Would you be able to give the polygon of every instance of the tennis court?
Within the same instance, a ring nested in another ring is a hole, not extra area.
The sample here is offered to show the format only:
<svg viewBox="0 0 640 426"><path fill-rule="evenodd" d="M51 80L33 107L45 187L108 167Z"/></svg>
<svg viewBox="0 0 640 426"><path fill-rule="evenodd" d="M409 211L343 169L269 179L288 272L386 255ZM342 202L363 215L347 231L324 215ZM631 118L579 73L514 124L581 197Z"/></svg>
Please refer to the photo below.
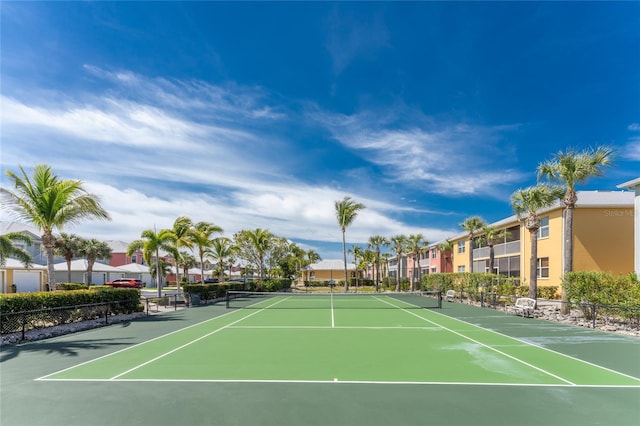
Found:
<svg viewBox="0 0 640 426"><path fill-rule="evenodd" d="M288 294L239 294L230 299L229 309L221 306L190 309L201 314L186 325L174 314L175 322L163 333L128 344L113 336L113 345L61 365L33 378L32 387L70 391L92 389L91 404L110 400L109 415L94 418L91 424L391 424L565 424L568 419L577 424L640 425L640 346L638 340L616 336L445 302L441 309L439 299L429 294ZM112 409L116 403L128 408L129 417Z"/></svg>

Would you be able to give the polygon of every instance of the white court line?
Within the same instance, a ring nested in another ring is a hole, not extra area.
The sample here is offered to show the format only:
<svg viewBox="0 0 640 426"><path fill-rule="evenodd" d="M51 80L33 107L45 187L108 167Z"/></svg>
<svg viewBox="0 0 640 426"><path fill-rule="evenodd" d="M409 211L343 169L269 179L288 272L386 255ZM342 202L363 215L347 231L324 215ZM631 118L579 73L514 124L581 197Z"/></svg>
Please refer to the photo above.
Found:
<svg viewBox="0 0 640 426"><path fill-rule="evenodd" d="M576 385L576 384L566 379L527 362L493 347L483 343L470 337L430 320L420 316L401 307L384 300L380 299L383 302L400 309L405 312L423 320L438 326L445 330L446 330L461 337L484 347L522 364L562 381L570 385Z"/></svg>
<svg viewBox="0 0 640 426"><path fill-rule="evenodd" d="M331 328L335 328L335 324L334 307L333 294L332 292L330 297L331 303Z"/></svg>
<svg viewBox="0 0 640 426"><path fill-rule="evenodd" d="M531 387L554 388L628 388L633 389L640 388L640 385L590 385L564 384L518 383L477 382L417 381L392 381L340 380L336 379L330 380L288 380L284 379L280 380L276 379L119 379L115 380L111 379L47 379L47 381L66 382L136 382L143 383L147 382L158 383L247 383L251 384L256 383L291 384L339 384L343 385L347 384L356 385L424 385L473 386L510 387Z"/></svg>
<svg viewBox="0 0 640 426"><path fill-rule="evenodd" d="M333 327L329 326L300 326L290 325L280 326L276 325L258 326L241 326L235 325L228 328L235 329L306 329L352 329L356 330L360 329L375 330L395 330L399 331L408 330L441 330L441 327L437 326L427 327L429 326L421 327L412 326L410 327L402 326L337 326Z"/></svg>
<svg viewBox="0 0 640 426"><path fill-rule="evenodd" d="M576 357L553 350L537 344L533 343L489 329L482 327L478 325L449 316L432 310L431 313L435 315L439 315L448 319L456 321L491 333L517 341L526 345L535 347L566 358L612 373L628 378L636 380L640 382L640 378L605 367ZM438 325L440 325L425 318L420 317L431 323ZM407 311L406 312L416 315L417 314ZM439 326L441 327L446 329L445 327ZM630 386L634 388L634 385Z"/></svg>
<svg viewBox="0 0 640 426"><path fill-rule="evenodd" d="M46 380L51 380L48 377L65 372L84 365L118 354L163 338L206 323L212 321L217 320L231 314L238 312L239 311L232 311L197 323L156 337L119 350L72 366L49 374L35 379L35 381ZM234 324L265 309L264 307L262 309L254 312L247 316L243 317L239 320L232 323ZM281 302L286 299L282 299L269 307ZM218 332L220 329L216 329Z"/></svg>

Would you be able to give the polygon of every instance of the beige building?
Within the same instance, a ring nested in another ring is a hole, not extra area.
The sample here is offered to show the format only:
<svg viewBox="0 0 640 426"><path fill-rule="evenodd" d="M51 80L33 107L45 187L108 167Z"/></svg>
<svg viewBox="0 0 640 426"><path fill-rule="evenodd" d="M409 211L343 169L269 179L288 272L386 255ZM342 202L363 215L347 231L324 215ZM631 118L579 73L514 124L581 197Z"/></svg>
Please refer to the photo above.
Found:
<svg viewBox="0 0 640 426"><path fill-rule="evenodd" d="M634 271L634 193L627 191L579 191L577 204L574 212L573 235L573 271L603 271L615 274L626 274ZM564 205L558 202L555 206L539 213L543 223L538 233L537 260L538 286L556 286L560 287L563 273L564 249ZM506 234L502 241L494 246L494 272L508 276L521 277L525 286L529 270L531 241L529 232L515 215L491 224L500 230L505 230ZM489 247L483 246L477 241L470 247L467 235L462 233L450 239L455 243L453 259L453 272L470 272L468 250L473 250L473 272L489 272Z"/></svg>

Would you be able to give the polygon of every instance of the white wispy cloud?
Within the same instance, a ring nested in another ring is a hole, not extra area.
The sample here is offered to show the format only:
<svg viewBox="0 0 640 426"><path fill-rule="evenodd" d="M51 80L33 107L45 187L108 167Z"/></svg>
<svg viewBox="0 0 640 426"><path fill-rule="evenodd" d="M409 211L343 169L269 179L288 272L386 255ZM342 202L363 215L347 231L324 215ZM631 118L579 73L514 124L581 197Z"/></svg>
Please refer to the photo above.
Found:
<svg viewBox="0 0 640 426"><path fill-rule="evenodd" d="M418 228L394 219L401 210L396 205L349 190L323 185L311 185L290 174L291 155L296 153L295 144L279 134L278 123L289 119L285 109L269 100L262 89L231 85L219 87L196 81L173 81L147 78L127 71L109 72L93 67L85 67L94 78L99 78L106 86L102 93L49 93L47 99L61 99L61 103L42 101L37 92L31 92L32 97L2 94L3 169L15 169L19 164L27 168L36 163L48 163L61 177L82 179L91 192L97 194L112 217L112 222L93 222L75 226L71 231L105 240L118 239L129 241L138 238L143 229L170 227L176 216L187 215L195 221L206 220L222 226L227 236L246 228L265 228L278 235L322 243L339 243L341 236L335 219L334 202L349 194L367 206L349 230L349 241L364 242L373 234L424 233L431 239L440 239L450 235L446 230Z"/></svg>
<svg viewBox="0 0 640 426"><path fill-rule="evenodd" d="M425 192L454 195L459 194L482 194L489 195L496 192L496 188L521 180L524 174L508 167L508 158L512 150L503 140L505 134L516 129L518 125L484 126L461 123L438 122L400 105L396 113L367 111L347 116L310 109L309 116L329 129L337 140L346 146L359 152L370 161L383 168L392 179L410 184L419 184ZM501 159L505 160L498 170L492 170L492 164ZM413 117L411 123L407 122L406 116Z"/></svg>

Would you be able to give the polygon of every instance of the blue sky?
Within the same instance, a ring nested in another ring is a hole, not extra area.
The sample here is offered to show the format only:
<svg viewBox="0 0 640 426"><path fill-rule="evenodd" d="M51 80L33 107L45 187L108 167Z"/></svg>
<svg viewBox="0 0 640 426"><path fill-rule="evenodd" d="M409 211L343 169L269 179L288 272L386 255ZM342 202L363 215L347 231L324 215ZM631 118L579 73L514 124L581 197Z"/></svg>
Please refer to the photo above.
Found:
<svg viewBox="0 0 640 426"><path fill-rule="evenodd" d="M369 3L281 2L1 2L1 165L3 172L46 162L63 178L82 179L113 217L113 221L86 223L65 229L87 237L133 241L144 229L169 227L178 215L217 223L228 236L241 229L265 228L327 258L341 258L340 237L333 202L349 195L366 206L346 233L348 244L363 243L371 236L422 233L431 243L461 233L460 222L474 214L492 223L513 214L508 198L516 190L536 183L536 166L560 150L608 145L616 149L616 164L601 178L592 179L578 189L617 190L616 185L640 177L640 2L377 2Z"/></svg>

